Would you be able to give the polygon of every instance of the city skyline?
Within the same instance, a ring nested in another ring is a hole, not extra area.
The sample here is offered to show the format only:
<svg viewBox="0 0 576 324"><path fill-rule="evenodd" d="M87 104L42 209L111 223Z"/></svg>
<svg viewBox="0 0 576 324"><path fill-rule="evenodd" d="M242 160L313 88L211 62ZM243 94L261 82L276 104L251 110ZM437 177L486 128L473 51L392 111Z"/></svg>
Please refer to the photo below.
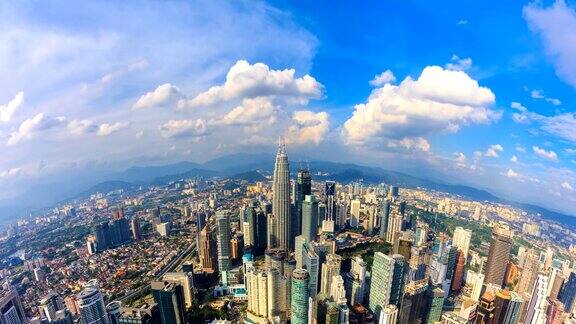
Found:
<svg viewBox="0 0 576 324"><path fill-rule="evenodd" d="M281 1L234 4L219 2L150 2L146 4L101 2L83 6L67 6L65 1L48 3L22 2L0 4L2 40L8 49L0 54L0 140L5 157L0 162L0 206L50 191L48 185L65 181L71 173L78 179L138 165L154 165L186 160L201 161L236 152L269 152L279 135L284 135L293 156L378 166L418 176L481 188L506 199L536 204L572 215L576 214L575 135L574 103L576 99L572 38L576 29L576 15L573 2L512 2L501 6L491 20L483 16L490 4L457 4L440 13L436 3L421 4L372 3L350 8L350 4L336 4L328 14L317 8L323 4L294 4ZM344 30L337 18L352 10L357 13ZM413 19L428 27L424 38L412 24ZM133 13L120 21L114 12ZM233 29L224 22L236 21Z"/></svg>

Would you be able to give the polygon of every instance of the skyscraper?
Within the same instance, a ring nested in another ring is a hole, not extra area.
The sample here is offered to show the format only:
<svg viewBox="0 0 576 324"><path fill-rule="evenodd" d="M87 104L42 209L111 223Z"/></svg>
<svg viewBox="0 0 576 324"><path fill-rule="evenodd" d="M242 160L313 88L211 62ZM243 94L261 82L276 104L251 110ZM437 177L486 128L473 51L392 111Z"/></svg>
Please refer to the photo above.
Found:
<svg viewBox="0 0 576 324"><path fill-rule="evenodd" d="M539 259L537 254L532 250L531 250L523 255L524 259L523 263L520 278L516 290L520 294L530 293L532 289L537 278L540 265Z"/></svg>
<svg viewBox="0 0 576 324"><path fill-rule="evenodd" d="M527 306L526 314L524 319L524 323L544 323L546 318L547 300L546 296L548 284L548 277L543 274L539 274L536 282L533 288L529 302Z"/></svg>
<svg viewBox="0 0 576 324"><path fill-rule="evenodd" d="M342 257L336 254L329 254L326 259L326 261L322 264L321 279L321 284L320 282L321 287L320 292L326 295L329 295L331 290L333 278L335 276L340 275L340 270L342 259Z"/></svg>
<svg viewBox="0 0 576 324"><path fill-rule="evenodd" d="M327 181L325 184L325 191L324 189L325 199L326 211L324 220L333 222L335 227L334 230L336 231L340 230L339 225L336 218L336 183L332 181Z"/></svg>
<svg viewBox="0 0 576 324"><path fill-rule="evenodd" d="M0 291L0 316L2 323L13 324L23 324L27 323L27 321L21 301L17 292L11 289L9 289Z"/></svg>
<svg viewBox="0 0 576 324"><path fill-rule="evenodd" d="M170 282L181 285L183 290L183 295L186 307L192 307L194 296L194 286L193 277L192 273L180 272L170 272L165 274L162 278L165 282Z"/></svg>
<svg viewBox="0 0 576 324"><path fill-rule="evenodd" d="M464 251L460 250L458 250L456 255L456 261L452 278L451 286L450 290L455 292L460 291L462 283L464 276L465 267L466 263L465 255Z"/></svg>
<svg viewBox="0 0 576 324"><path fill-rule="evenodd" d="M308 242L316 240L318 229L317 222L318 224L318 203L314 195L307 195L302 205L302 231L301 235L305 237Z"/></svg>
<svg viewBox="0 0 576 324"><path fill-rule="evenodd" d="M499 226L495 226L493 230L491 243L490 245L486 270L485 275L485 284L494 284L500 286L502 286L505 274L507 264L509 259L512 243L511 233L509 229Z"/></svg>
<svg viewBox="0 0 576 324"><path fill-rule="evenodd" d="M185 315L183 287L179 284L171 282L157 281L153 281L151 284L151 288L154 301L158 306L162 324L185 324Z"/></svg>
<svg viewBox="0 0 576 324"><path fill-rule="evenodd" d="M131 224L131 230L134 241L140 241L142 238L140 227L139 219L135 216L131 219L130 226Z"/></svg>
<svg viewBox="0 0 576 324"><path fill-rule="evenodd" d="M99 289L98 283L96 280L92 280L85 284L81 292L76 297L80 314L81 324L108 324L109 321L104 302L103 297Z"/></svg>
<svg viewBox="0 0 576 324"><path fill-rule="evenodd" d="M390 214L390 201L387 199L383 199L380 212L380 222L379 237L382 239L386 240L389 220Z"/></svg>
<svg viewBox="0 0 576 324"><path fill-rule="evenodd" d="M308 324L308 300L310 296L308 291L310 277L307 270L301 269L297 269L292 272L291 291L291 324Z"/></svg>
<svg viewBox="0 0 576 324"><path fill-rule="evenodd" d="M471 238L472 233L471 230L465 229L459 226L455 228L455 229L453 237L453 245L455 246L464 253L464 259L466 260L468 256L468 254Z"/></svg>
<svg viewBox="0 0 576 324"><path fill-rule="evenodd" d="M302 205L306 196L311 194L311 176L309 170L298 170L297 176L295 184L294 201L294 214L292 220L292 239L301 234L302 228Z"/></svg>
<svg viewBox="0 0 576 324"><path fill-rule="evenodd" d="M427 323L435 323L439 321L441 317L445 296L444 292L441 288L437 287L429 292L431 299L430 304L430 308L428 312L427 319Z"/></svg>
<svg viewBox="0 0 576 324"><path fill-rule="evenodd" d="M350 227L354 228L357 227L359 222L361 205L361 201L357 199L355 199L351 201L350 208Z"/></svg>
<svg viewBox="0 0 576 324"><path fill-rule="evenodd" d="M403 256L396 254L388 256L380 252L375 252L371 276L370 299L369 307L374 313L376 318L379 318L380 313L385 306L389 304L393 304L399 306L403 298L405 277L407 269L407 264Z"/></svg>
<svg viewBox="0 0 576 324"><path fill-rule="evenodd" d="M281 140L276 157L273 181L273 212L276 222L275 226L276 230L277 241L274 247L277 247L289 251L294 242L290 242L291 234L291 219L290 196L290 189L289 166L288 159L284 143Z"/></svg>
<svg viewBox="0 0 576 324"><path fill-rule="evenodd" d="M230 268L230 259L231 255L230 246L230 228L229 219L227 213L223 211L219 211L216 216L217 232L218 265L218 267L220 273L221 281L225 286L227 283L227 273Z"/></svg>
<svg viewBox="0 0 576 324"><path fill-rule="evenodd" d="M564 306L567 311L571 311L575 307L576 293L576 272L571 272L570 275L564 284L560 292L559 297L560 301L564 304Z"/></svg>
<svg viewBox="0 0 576 324"><path fill-rule="evenodd" d="M200 233L200 246L198 250L199 254L200 263L204 272L213 273L216 269L216 248L215 243L211 235L210 226L205 226Z"/></svg>

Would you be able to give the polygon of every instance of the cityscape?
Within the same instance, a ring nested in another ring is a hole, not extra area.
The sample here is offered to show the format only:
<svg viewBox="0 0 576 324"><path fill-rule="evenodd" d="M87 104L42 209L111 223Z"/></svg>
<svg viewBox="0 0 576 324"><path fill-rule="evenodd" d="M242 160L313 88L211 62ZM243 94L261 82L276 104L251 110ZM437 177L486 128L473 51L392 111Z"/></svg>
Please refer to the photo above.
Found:
<svg viewBox="0 0 576 324"><path fill-rule="evenodd" d="M20 221L6 232L2 239L3 268L2 323L287 323L571 323L576 309L576 269L573 261L576 254L576 231L513 206L472 200L422 188L410 189L384 183L316 181L314 169L291 170L286 145L281 141L277 151L273 173L259 181L219 178L184 178L146 188L101 192L56 207L41 217Z"/></svg>
<svg viewBox="0 0 576 324"><path fill-rule="evenodd" d="M0 0L0 324L576 324L576 0L443 1L367 0L363 1L231 0Z"/></svg>

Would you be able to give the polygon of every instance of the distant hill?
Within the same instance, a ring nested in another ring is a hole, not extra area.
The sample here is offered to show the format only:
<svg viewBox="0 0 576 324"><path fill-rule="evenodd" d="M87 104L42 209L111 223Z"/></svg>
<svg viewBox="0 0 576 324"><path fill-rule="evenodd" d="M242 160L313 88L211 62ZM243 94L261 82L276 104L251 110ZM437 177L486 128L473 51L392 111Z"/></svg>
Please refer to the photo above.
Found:
<svg viewBox="0 0 576 324"><path fill-rule="evenodd" d="M112 176L116 180L137 183L146 183L167 175L183 174L194 169L203 169L202 165L195 163L186 161L172 164L157 166L139 166L131 167L124 171Z"/></svg>
<svg viewBox="0 0 576 324"><path fill-rule="evenodd" d="M84 198L89 196L97 192L103 193L107 193L113 191L122 189L123 190L132 190L138 188L138 185L133 183L117 180L113 180L109 181L106 181L93 186L86 190L69 199L75 199Z"/></svg>
<svg viewBox="0 0 576 324"><path fill-rule="evenodd" d="M244 180L250 182L265 181L269 180L257 171L255 170L251 170L253 171L249 171L240 173L230 176L231 179L240 180Z"/></svg>

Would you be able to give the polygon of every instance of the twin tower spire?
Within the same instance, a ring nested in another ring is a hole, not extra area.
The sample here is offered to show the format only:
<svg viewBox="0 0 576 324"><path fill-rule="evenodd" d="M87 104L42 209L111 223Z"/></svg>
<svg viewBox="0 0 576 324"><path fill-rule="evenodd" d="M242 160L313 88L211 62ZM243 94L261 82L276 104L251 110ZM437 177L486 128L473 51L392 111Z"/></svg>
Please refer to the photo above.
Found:
<svg viewBox="0 0 576 324"><path fill-rule="evenodd" d="M280 137L275 163L273 179L273 200L272 205L274 221L272 240L272 247L287 251L291 249L291 217L290 194L290 178L288 158L284 139Z"/></svg>

